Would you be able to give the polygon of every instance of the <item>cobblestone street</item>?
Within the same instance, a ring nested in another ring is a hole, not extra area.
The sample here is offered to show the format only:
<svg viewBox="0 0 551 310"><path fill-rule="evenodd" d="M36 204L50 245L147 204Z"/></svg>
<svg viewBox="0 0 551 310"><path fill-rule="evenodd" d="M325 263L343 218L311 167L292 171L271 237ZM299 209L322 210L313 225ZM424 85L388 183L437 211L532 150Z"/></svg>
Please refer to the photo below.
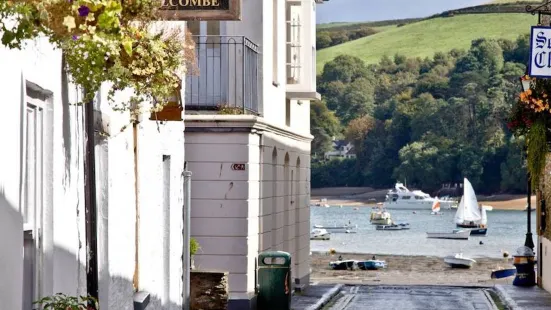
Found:
<svg viewBox="0 0 551 310"><path fill-rule="evenodd" d="M424 286L409 287L403 286L347 286L342 291L337 301L326 309L335 310L361 310L365 309L376 310L396 309L419 310L427 310L431 309L446 310L455 310L459 309L466 310L490 310L497 309L486 289L479 288L475 288Z"/></svg>

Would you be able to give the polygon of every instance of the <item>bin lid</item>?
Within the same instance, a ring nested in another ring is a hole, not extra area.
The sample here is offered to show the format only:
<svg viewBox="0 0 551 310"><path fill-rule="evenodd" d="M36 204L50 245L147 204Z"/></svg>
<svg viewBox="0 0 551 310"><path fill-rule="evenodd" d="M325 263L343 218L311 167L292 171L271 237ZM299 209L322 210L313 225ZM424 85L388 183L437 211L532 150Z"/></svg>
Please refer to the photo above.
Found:
<svg viewBox="0 0 551 310"><path fill-rule="evenodd" d="M266 251L268 252L263 252L259 254L258 261L258 266L280 266L278 267L286 266L290 266L291 260L291 254L287 252L279 251Z"/></svg>
<svg viewBox="0 0 551 310"><path fill-rule="evenodd" d="M516 256L521 257L531 257L535 256L533 251L531 248L524 246L520 246L522 247L517 248L515 257Z"/></svg>

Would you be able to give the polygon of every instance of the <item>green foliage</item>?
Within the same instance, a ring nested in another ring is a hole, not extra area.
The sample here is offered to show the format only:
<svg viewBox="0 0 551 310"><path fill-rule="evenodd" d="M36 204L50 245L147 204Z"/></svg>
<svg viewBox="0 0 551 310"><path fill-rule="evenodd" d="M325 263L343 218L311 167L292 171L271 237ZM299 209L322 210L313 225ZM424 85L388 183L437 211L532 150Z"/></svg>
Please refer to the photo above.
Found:
<svg viewBox="0 0 551 310"><path fill-rule="evenodd" d="M341 133L341 129L339 121L332 111L329 110L323 101L312 101L310 107L310 126L312 135L315 135L311 145L311 152L314 158L319 156L323 157L324 153L331 150L333 137L338 137Z"/></svg>
<svg viewBox="0 0 551 310"><path fill-rule="evenodd" d="M459 183L466 176L481 193L522 191L525 177L520 150L523 138L513 138L506 125L511 105L517 100L520 87L518 79L525 69L523 52L527 49L526 34L513 41L502 39L475 39L467 51L454 49L448 52L438 52L431 58L406 57L399 54L381 57L376 64L365 65L360 58L342 54L326 64L319 80L319 89L328 106L346 127L345 136L355 145L357 160L320 162L312 166L312 186L366 186L381 188L392 186L397 179L407 179L410 185L430 191L438 190L443 183Z"/></svg>
<svg viewBox="0 0 551 310"><path fill-rule="evenodd" d="M178 30L171 30L160 27L155 30L151 26L159 20L157 13L160 6L157 0L130 1L124 2L113 0L46 0L40 1L30 0L0 1L0 31L2 44L9 48L22 49L26 41L44 36L57 48L62 49L68 72L72 82L86 90L82 103L92 101L102 85L108 81L112 85L108 93L108 97L115 110L131 111L134 118L139 113L143 105L149 105L149 112L158 112L169 102L180 87L180 76L186 71L186 65L194 59L194 45L189 36ZM126 103L116 103L114 99L116 92L132 89L132 95Z"/></svg>
<svg viewBox="0 0 551 310"><path fill-rule="evenodd" d="M547 130L546 125L543 120L537 120L531 127L527 137L527 156L528 170L531 176L532 188L538 188L540 177L544 171L547 152L548 148L547 145L546 132Z"/></svg>
<svg viewBox="0 0 551 310"><path fill-rule="evenodd" d="M60 293L52 296L45 297L33 303L40 306L45 310L81 310L94 309L99 310L99 305L96 299L92 297L81 296L77 297L70 296Z"/></svg>
<svg viewBox="0 0 551 310"><path fill-rule="evenodd" d="M194 238L190 238L190 255L194 255L201 249L200 245L196 239Z"/></svg>

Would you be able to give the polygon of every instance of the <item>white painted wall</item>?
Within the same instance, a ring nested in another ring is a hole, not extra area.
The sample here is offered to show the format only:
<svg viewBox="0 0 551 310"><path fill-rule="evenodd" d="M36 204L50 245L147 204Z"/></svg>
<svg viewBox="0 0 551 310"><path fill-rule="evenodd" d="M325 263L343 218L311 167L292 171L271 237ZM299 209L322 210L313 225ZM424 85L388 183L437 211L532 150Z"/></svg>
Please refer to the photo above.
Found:
<svg viewBox="0 0 551 310"><path fill-rule="evenodd" d="M83 157L82 108L68 104L77 102L79 98L73 86L62 83L60 52L52 49L46 40L37 40L22 51L12 51L0 48L0 91L3 101L0 111L0 141L5 151L0 153L0 232L0 298L3 309L22 309L23 263L21 254L23 250L23 220L21 214L21 201L24 147L25 132L23 132L26 82L31 82L52 93L51 100L45 105L52 120L45 123L45 143L52 146L44 148L44 188L42 200L43 209L35 225L42 234L41 250L38 256L37 293L34 299L60 292L72 295L86 294L84 207L83 184ZM139 289L151 293L151 309L181 309L182 268L181 263L182 237L182 174L184 159L183 122L163 124L145 120L137 126L139 146L139 210L141 215L139 230ZM122 129L128 122L128 117L111 111L106 103L104 91L96 106L104 120L104 127L109 129L111 136L97 144L98 232L98 258L100 273L100 300L102 309L133 309L133 277L135 270L135 218L136 208L134 186L135 182L132 126ZM168 168L168 178L163 178L163 155L169 155L171 164ZM168 196L163 195L165 180L170 180L170 190Z"/></svg>
<svg viewBox="0 0 551 310"><path fill-rule="evenodd" d="M542 243L542 252L537 254L539 255L538 260L543 264L542 269L542 284L543 288L549 292L551 292L551 266L547 263L551 261L551 241L540 235L540 239Z"/></svg>
<svg viewBox="0 0 551 310"><path fill-rule="evenodd" d="M186 116L186 159L193 174L192 197L192 235L197 238L202 248L195 260L198 269L228 270L231 299L248 299L254 291L255 279L255 259L260 252L267 250L285 250L293 255L293 276L308 286L309 278L309 251L310 140L310 101L292 97L287 105L288 92L315 92L315 53L311 53L315 45L315 0L298 0L292 2L301 4L301 83L291 87L287 84L286 57L287 30L286 25L286 12L287 0L243 0L241 21L220 22L221 35L245 36L261 48L261 116L257 118L249 115L202 115L200 111ZM233 171L230 166L235 163L247 163L247 171ZM273 161L272 155L275 148L277 155ZM297 169L297 161L300 157L300 165ZM284 163L287 154L288 166Z"/></svg>
<svg viewBox="0 0 551 310"><path fill-rule="evenodd" d="M247 299L254 293L255 281L255 260L260 252L270 250L285 250L293 255L293 276L308 284L309 266L309 225L310 143L307 137L301 139L293 134L266 130L262 134L247 132L219 132L221 130L197 132L202 127L215 127L214 123L205 123L206 119L229 122L245 118L242 116L187 116L186 121L186 159L193 174L192 197L192 235L198 239L202 249L195 257L195 264L198 269L211 269L229 271L230 299ZM246 171L233 171L231 165L246 162ZM252 128L257 125L246 125L237 123L227 124L233 128ZM285 174L285 154L289 157L289 165ZM247 118L262 122L262 119L249 116ZM277 155L274 162L272 156L275 147ZM297 170L297 158L300 158L300 166Z"/></svg>

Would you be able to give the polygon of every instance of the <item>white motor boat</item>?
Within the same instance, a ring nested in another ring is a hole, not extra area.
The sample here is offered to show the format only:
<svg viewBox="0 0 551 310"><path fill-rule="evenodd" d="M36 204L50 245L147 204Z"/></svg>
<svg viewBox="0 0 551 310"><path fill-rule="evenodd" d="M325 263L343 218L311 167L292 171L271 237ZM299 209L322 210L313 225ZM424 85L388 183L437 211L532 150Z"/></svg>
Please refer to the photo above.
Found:
<svg viewBox="0 0 551 310"><path fill-rule="evenodd" d="M436 200L440 202L440 207L447 209L457 202L450 199L442 199L434 198L424 192L417 190L411 191L401 183L396 183L395 188L388 191L384 204L383 203L384 208L391 209L400 209L417 210L430 209Z"/></svg>
<svg viewBox="0 0 551 310"><path fill-rule="evenodd" d="M312 230L310 236L310 240L330 240L330 233L325 229L321 229L317 228Z"/></svg>
<svg viewBox="0 0 551 310"><path fill-rule="evenodd" d="M427 238L446 239L468 240L470 236L471 232L470 230L454 229L451 233L447 232L427 232Z"/></svg>
<svg viewBox="0 0 551 310"><path fill-rule="evenodd" d="M473 259L463 256L463 254L462 253L458 253L453 256L448 256L444 258L444 262L453 268L470 268L476 261Z"/></svg>

